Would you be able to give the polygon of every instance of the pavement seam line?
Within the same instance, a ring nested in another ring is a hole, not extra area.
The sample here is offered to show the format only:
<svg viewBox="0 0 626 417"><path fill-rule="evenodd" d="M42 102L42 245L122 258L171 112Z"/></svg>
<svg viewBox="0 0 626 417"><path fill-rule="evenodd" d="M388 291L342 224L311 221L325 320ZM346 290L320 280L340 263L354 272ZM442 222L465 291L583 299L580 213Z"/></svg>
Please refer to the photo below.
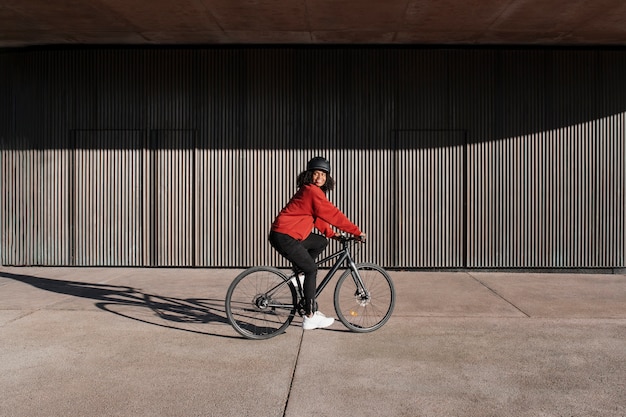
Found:
<svg viewBox="0 0 626 417"><path fill-rule="evenodd" d="M28 310L27 312L6 322L1 326L0 327L4 327L4 326L15 322L31 315L41 310L42 309L38 309L34 310Z"/></svg>
<svg viewBox="0 0 626 417"><path fill-rule="evenodd" d="M495 290L490 287L482 281L473 275L469 272L467 272L467 276L468 275L473 279L479 283L495 295L513 307L524 315L528 318L532 317L516 305L504 297Z"/></svg>
<svg viewBox="0 0 626 417"><path fill-rule="evenodd" d="M293 386L295 378L295 375L297 368L302 347L304 335L304 331L302 331L297 353L296 355L296 359L294 363L291 379L283 412L282 417L286 417L286 413L288 406Z"/></svg>

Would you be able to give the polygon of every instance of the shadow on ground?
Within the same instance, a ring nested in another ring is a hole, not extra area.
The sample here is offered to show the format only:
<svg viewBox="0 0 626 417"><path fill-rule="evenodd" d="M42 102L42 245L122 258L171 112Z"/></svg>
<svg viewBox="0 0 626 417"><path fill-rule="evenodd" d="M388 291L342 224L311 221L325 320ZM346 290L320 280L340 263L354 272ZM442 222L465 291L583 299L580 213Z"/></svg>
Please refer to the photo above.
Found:
<svg viewBox="0 0 626 417"><path fill-rule="evenodd" d="M231 337L199 330L196 326L192 328L184 327L189 324L196 325L214 323L228 323L224 309L224 299L178 298L146 293L129 286L123 286L62 280L25 275L0 272L0 277L6 278L21 282L43 290L71 296L94 300L95 306L102 310L127 318L153 325L195 333L225 337ZM135 307L140 307L142 312L148 310L150 315L136 314ZM154 319L162 319L161 323L154 321Z"/></svg>

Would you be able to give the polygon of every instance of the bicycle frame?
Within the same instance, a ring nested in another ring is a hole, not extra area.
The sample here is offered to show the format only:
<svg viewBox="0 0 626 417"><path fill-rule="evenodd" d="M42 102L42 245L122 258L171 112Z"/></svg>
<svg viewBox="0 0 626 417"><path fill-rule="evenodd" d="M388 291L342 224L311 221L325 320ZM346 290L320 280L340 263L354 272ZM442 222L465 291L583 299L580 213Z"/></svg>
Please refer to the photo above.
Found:
<svg viewBox="0 0 626 417"><path fill-rule="evenodd" d="M355 240L349 239L342 239L341 241L343 248L332 254L316 262L318 266L326 263L332 260L337 259L332 267L317 287L315 297L317 298L328 284L340 268L348 261L346 267L353 271L353 278L356 274L356 280L359 288L362 292L364 289L364 285L355 263L350 254L349 245ZM290 283L289 279L266 292L269 296L277 290ZM303 294L303 289L299 280L297 280L297 286L296 286L299 298L302 298ZM269 304L270 307L285 307L285 305L277 305Z"/></svg>
<svg viewBox="0 0 626 417"><path fill-rule="evenodd" d="M356 274L358 282L360 288L363 288L363 283L356 267L355 263L350 255L349 247L350 241L348 240L342 240L343 249L340 250L316 262L318 266L326 263L334 259L339 258L317 287L315 296L317 298L328 284L335 274L342 266L346 260L348 261L347 268L351 269ZM297 286L300 286L299 281Z"/></svg>

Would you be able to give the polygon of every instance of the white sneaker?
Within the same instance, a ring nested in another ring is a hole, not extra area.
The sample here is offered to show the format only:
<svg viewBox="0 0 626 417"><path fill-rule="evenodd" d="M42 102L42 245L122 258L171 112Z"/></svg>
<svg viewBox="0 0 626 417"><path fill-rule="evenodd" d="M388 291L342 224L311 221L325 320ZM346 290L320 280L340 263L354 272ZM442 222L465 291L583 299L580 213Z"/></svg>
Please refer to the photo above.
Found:
<svg viewBox="0 0 626 417"><path fill-rule="evenodd" d="M321 312L317 311L310 317L305 315L303 321L303 330L310 330L320 328L325 328L331 326L334 322L334 318L327 317Z"/></svg>

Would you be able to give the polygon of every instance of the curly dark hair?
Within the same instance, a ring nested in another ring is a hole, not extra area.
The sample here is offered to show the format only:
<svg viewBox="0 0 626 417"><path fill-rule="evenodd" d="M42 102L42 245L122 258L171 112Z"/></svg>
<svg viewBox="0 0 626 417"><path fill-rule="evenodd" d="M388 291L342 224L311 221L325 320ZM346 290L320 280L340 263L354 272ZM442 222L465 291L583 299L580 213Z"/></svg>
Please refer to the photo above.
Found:
<svg viewBox="0 0 626 417"><path fill-rule="evenodd" d="M313 183L313 171L308 170L300 173L297 178L297 188L301 188L305 185ZM328 173L326 176L326 182L321 188L324 192L328 192L334 189L335 182L333 178Z"/></svg>

